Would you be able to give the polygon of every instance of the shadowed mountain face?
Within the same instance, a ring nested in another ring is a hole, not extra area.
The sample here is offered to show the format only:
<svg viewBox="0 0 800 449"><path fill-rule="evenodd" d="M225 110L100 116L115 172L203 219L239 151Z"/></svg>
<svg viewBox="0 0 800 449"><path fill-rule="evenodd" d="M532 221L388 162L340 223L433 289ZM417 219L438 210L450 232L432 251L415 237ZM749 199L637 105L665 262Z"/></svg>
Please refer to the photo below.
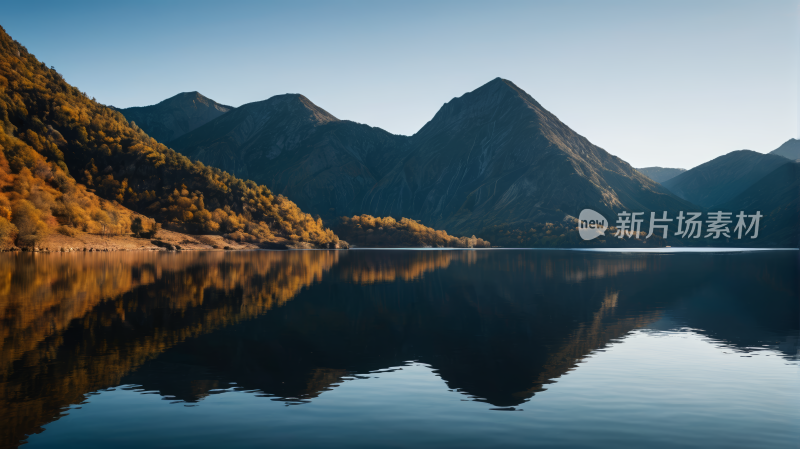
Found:
<svg viewBox="0 0 800 449"><path fill-rule="evenodd" d="M686 171L686 169L678 168L649 167L648 167L646 168L638 168L637 170L649 178L659 183L662 183Z"/></svg>
<svg viewBox="0 0 800 449"><path fill-rule="evenodd" d="M87 393L124 384L136 384L174 400L197 402L235 382L239 388L291 404L312 401L355 374L401 367L412 359L430 365L449 387L476 401L502 406L520 405L575 368L588 354L664 317L678 327L687 326L740 351L768 345L790 358L797 352L797 258L795 253L631 255L574 252L494 251L317 251L305 252L69 254L65 255L2 255L0 265L7 277L0 303L3 328L0 350L0 447L11 446L46 423L58 419L66 406L83 402Z"/></svg>
<svg viewBox="0 0 800 449"><path fill-rule="evenodd" d="M163 101L155 105L140 107L134 107L119 109L129 122L133 121L150 136L163 143L168 143L177 138L220 116L233 108L229 106L221 105L197 92L184 92Z"/></svg>
<svg viewBox="0 0 800 449"><path fill-rule="evenodd" d="M758 238L774 242L778 246L795 248L800 247L800 162L790 162L780 166L749 187L730 201L720 206L720 210L737 212L743 210L752 213L759 211L764 216Z"/></svg>
<svg viewBox="0 0 800 449"><path fill-rule="evenodd" d="M271 160L286 152L294 151L318 126L339 120L312 103L302 95L286 94L273 97L268 100L246 104L218 119L172 143L173 147L191 156L212 164L229 165L237 176L249 174L250 164L261 159Z"/></svg>
<svg viewBox="0 0 800 449"><path fill-rule="evenodd" d="M457 233L473 233L490 224L560 220L588 207L607 215L624 209L644 212L681 209L685 203L617 157L611 155L568 128L512 82L498 78L479 88L444 105L434 118L412 137L396 136L377 128L337 119L299 95L283 95L236 109L171 143L186 156L232 171L238 176L268 183L278 191L326 219L365 213L377 216L403 216L421 220L427 225Z"/></svg>
<svg viewBox="0 0 800 449"><path fill-rule="evenodd" d="M783 144L778 148L769 153L770 154L782 156L794 161L800 160L800 140L792 138Z"/></svg>
<svg viewBox="0 0 800 449"><path fill-rule="evenodd" d="M243 106L172 143L178 151L216 167L226 167L239 177L257 180L269 180L270 185L279 186L278 192L304 204L312 205L316 213L329 218L357 212L362 197L397 161L407 147L406 137L393 135L380 129L348 121L341 121L312 103L302 95L286 94Z"/></svg>
<svg viewBox="0 0 800 449"><path fill-rule="evenodd" d="M716 207L733 199L765 176L784 164L789 163L785 157L769 154L764 154L748 150L739 150L726 154L687 171L663 183L664 186L678 196L690 202L706 208Z"/></svg>
<svg viewBox="0 0 800 449"><path fill-rule="evenodd" d="M656 183L642 175L622 160L593 145L564 124L511 82L498 78L475 90L444 105L432 120L411 138L413 150L364 197L363 207L378 215L409 216L456 233L470 233L492 224L560 220L565 214L576 215L584 208L591 208L608 215L623 209L646 212L678 209L684 204Z"/></svg>

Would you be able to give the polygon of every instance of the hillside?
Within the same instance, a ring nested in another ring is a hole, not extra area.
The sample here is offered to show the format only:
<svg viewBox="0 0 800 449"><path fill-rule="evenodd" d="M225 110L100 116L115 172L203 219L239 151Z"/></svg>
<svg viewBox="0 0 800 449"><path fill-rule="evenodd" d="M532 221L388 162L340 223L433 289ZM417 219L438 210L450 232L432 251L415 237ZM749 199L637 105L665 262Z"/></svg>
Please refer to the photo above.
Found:
<svg viewBox="0 0 800 449"><path fill-rule="evenodd" d="M396 164L407 148L407 137L393 135L381 129L338 119L314 104L302 95L287 94L273 97L267 100L244 105L173 142L174 148L189 157L229 171L237 176L276 186L278 191L301 204L304 209L313 210L327 220L333 221L342 215L352 215L361 210L361 202L366 194L390 168Z"/></svg>
<svg viewBox="0 0 800 449"><path fill-rule="evenodd" d="M659 183L662 183L686 171L686 169L678 168L649 167L648 167L644 168L638 168L637 170L649 178Z"/></svg>
<svg viewBox="0 0 800 449"><path fill-rule="evenodd" d="M173 146L188 157L270 185L296 201L303 208L332 221L341 216L367 214L378 216L409 217L449 232L470 235L487 226L508 223L519 224L560 220L588 207L610 216L621 210L650 211L677 210L688 205L620 159L595 146L560 122L512 82L498 78L470 93L449 102L415 136L396 136L377 128L338 119L297 94L283 95L237 108L174 141Z"/></svg>
<svg viewBox="0 0 800 449"><path fill-rule="evenodd" d="M168 143L229 111L232 107L219 104L197 92L184 92L151 106L125 108L119 109L129 122L134 122L150 136L162 143Z"/></svg>
<svg viewBox="0 0 800 449"><path fill-rule="evenodd" d="M369 247L401 247L405 248L416 247L451 248L487 248L492 247L490 243L474 236L470 237L457 237L448 235L446 231L433 229L422 224L417 221L404 218L398 221L391 217L374 217L367 215L350 217L342 217L335 229L338 235L353 245Z"/></svg>
<svg viewBox="0 0 800 449"><path fill-rule="evenodd" d="M117 233L136 232L129 210L143 214L171 229L200 234L223 234L237 241L264 243L280 237L325 246L335 245L339 239L318 220L303 212L291 201L252 181L245 181L219 169L194 162L158 142L136 126L129 123L121 113L96 102L68 83L53 69L47 67L0 28L0 199L0 238L16 240L18 244L30 244L59 226L68 228L65 232L113 229Z"/></svg>
<svg viewBox="0 0 800 449"><path fill-rule="evenodd" d="M725 211L731 211L735 215L741 211L747 211L748 215L759 211L764 217L760 219L759 236L755 239L746 239L743 243L747 243L751 246L759 246L759 242L769 242L777 246L795 248L800 247L800 162L790 162L780 166L749 187L730 201L721 205L719 209Z"/></svg>
<svg viewBox="0 0 800 449"><path fill-rule="evenodd" d="M681 198L706 208L715 207L731 200L778 167L788 162L784 157L747 150L739 150L727 154L700 165L663 183L665 187Z"/></svg>
<svg viewBox="0 0 800 449"><path fill-rule="evenodd" d="M770 152L769 154L777 155L782 156L794 161L800 160L800 140L792 138L783 144L778 148Z"/></svg>

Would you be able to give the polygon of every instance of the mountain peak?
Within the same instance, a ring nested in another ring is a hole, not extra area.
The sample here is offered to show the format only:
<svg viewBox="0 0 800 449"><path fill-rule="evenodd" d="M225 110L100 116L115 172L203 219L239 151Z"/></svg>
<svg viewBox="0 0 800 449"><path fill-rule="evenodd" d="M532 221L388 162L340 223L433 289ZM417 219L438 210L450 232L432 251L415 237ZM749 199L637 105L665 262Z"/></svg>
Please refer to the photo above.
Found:
<svg viewBox="0 0 800 449"><path fill-rule="evenodd" d="M539 104L510 81L497 77L474 90L453 99L443 105L435 115L416 135L423 135L435 128L455 126L459 127L466 124L484 123L498 118L513 111L525 113L521 109L534 109L544 111Z"/></svg>
<svg viewBox="0 0 800 449"><path fill-rule="evenodd" d="M306 97L297 93L288 93L273 96L267 99L246 104L239 107L173 142L173 148L200 160L206 160L211 165L225 167L238 176L245 177L252 177L249 170L260 160L272 160L283 154L291 152L320 126L340 120L313 103Z"/></svg>
<svg viewBox="0 0 800 449"><path fill-rule="evenodd" d="M779 155L787 158L791 160L800 160L800 140L791 138L775 150L774 150L769 154Z"/></svg>
<svg viewBox="0 0 800 449"><path fill-rule="evenodd" d="M494 95L519 95L521 94L528 95L520 89L512 82L503 78L497 77L474 90L462 96L461 98L465 97L471 94L475 94L479 96Z"/></svg>
<svg viewBox="0 0 800 449"><path fill-rule="evenodd" d="M167 106L174 106L198 104L208 107L212 107L222 112L226 112L234 108L233 107L220 104L196 91L189 92L182 92L164 100L154 106L164 105Z"/></svg>
<svg viewBox="0 0 800 449"><path fill-rule="evenodd" d="M288 93L274 96L264 100L243 105L240 109L245 110L249 113L264 114L267 110L284 109L290 114L301 114L317 125L321 125L330 122L338 121L340 120L312 102L308 98L301 94L295 93Z"/></svg>
<svg viewBox="0 0 800 449"><path fill-rule="evenodd" d="M511 81L503 78L497 77L471 92L469 94L476 93L474 94L489 95L495 94L506 95L518 96L526 102L539 108L542 106L526 92Z"/></svg>
<svg viewBox="0 0 800 449"><path fill-rule="evenodd" d="M170 142L195 129L213 119L233 109L231 106L222 105L195 91L178 93L154 105L119 109L128 120L134 122L150 136L163 143Z"/></svg>

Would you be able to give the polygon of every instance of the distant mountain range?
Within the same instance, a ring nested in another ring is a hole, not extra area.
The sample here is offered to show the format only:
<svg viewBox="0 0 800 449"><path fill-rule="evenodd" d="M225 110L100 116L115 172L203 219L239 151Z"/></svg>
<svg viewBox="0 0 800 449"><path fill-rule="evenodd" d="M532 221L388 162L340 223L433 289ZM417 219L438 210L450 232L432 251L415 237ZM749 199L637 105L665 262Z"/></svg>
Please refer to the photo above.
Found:
<svg viewBox="0 0 800 449"><path fill-rule="evenodd" d="M774 243L784 247L798 247L798 231L800 227L800 162L790 162L781 165L776 169L754 183L734 198L719 206L719 210L733 212L734 216L740 211L759 212L763 215L758 239Z"/></svg>
<svg viewBox="0 0 800 449"><path fill-rule="evenodd" d="M553 245L566 245L569 240L556 240L575 230L574 218L585 208L596 210L614 224L618 211L670 213L729 205L738 210L748 205L771 214L771 236L797 236L797 171L785 168L798 145L794 138L768 155L742 150L722 156L664 181L663 186L573 131L512 82L498 78L448 103L414 136L396 136L381 129L337 118L299 94L288 94L230 109L194 92L180 94L153 106L115 110L95 102L41 63L0 28L0 113L0 217L0 244L34 244L56 229L65 236L80 232L155 232L156 222L182 232L222 234L233 240L262 244L284 242L327 247L339 245L338 239L321 221L362 214L415 220L453 235L479 235L489 228L508 237L513 229L554 234ZM136 213L153 222L144 230ZM156 140L167 141L180 154Z"/></svg>
<svg viewBox="0 0 800 449"><path fill-rule="evenodd" d="M181 93L152 106L134 107L119 109L129 121L134 122L148 134L160 142L168 143L229 111L232 107L219 104L196 92Z"/></svg>
<svg viewBox="0 0 800 449"><path fill-rule="evenodd" d="M638 168L637 170L649 178L659 183L662 183L686 171L686 169L680 168L646 167L648 168Z"/></svg>
<svg viewBox="0 0 800 449"><path fill-rule="evenodd" d="M732 212L732 230L738 221L734 216L743 211L749 215L760 211L762 215L758 240L736 240L738 246L763 246L800 247L800 162L795 162L784 156L793 156L792 149L797 147L798 140L791 139L769 155L747 150L734 151L693 168L663 182L662 185L677 195L697 205L696 210Z"/></svg>
<svg viewBox="0 0 800 449"><path fill-rule="evenodd" d="M797 179L789 160L800 159L800 141L792 139L768 155L747 150L731 152L692 169L653 167L635 169L573 131L512 82L499 78L445 104L421 130L412 136L394 135L376 127L339 119L299 94L286 94L234 108L221 105L195 92L180 94L154 106L119 110L149 134L170 135L169 145L190 158L266 185L331 223L340 216L362 215L408 217L455 234L478 234L492 226L524 228L528 224L567 220L589 207L610 218L624 210L637 212L722 209L770 211L772 223L763 232L787 246L797 246L796 210L798 203ZM768 195L770 189L782 194Z"/></svg>
<svg viewBox="0 0 800 449"><path fill-rule="evenodd" d="M654 211L686 209L688 204L617 157L596 146L568 127L512 82L498 78L444 105L429 123L413 136L393 135L381 129L336 118L300 94L287 94L244 105L224 114L170 142L171 146L186 156L269 186L327 220L358 214L415 218L430 226L468 235L493 224L560 221L588 207L610 216L621 210Z"/></svg>
<svg viewBox="0 0 800 449"><path fill-rule="evenodd" d="M731 200L780 166L790 162L784 157L771 154L765 154L747 150L738 150L719 157L698 166L662 183L665 187L680 197L695 204L706 208L718 206Z"/></svg>
<svg viewBox="0 0 800 449"><path fill-rule="evenodd" d="M771 154L783 156L791 160L800 160L800 140L792 138L783 144L778 148L769 153Z"/></svg>

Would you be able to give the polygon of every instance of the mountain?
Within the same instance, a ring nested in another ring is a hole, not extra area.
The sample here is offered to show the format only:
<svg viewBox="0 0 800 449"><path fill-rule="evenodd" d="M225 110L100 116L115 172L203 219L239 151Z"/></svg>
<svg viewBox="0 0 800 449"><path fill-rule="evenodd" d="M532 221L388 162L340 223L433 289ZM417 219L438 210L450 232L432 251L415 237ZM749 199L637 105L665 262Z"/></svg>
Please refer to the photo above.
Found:
<svg viewBox="0 0 800 449"><path fill-rule="evenodd" d="M649 167L648 167L646 168L638 168L637 170L649 178L659 183L662 183L686 171L686 169L678 168Z"/></svg>
<svg viewBox="0 0 800 449"><path fill-rule="evenodd" d="M149 135L162 143L167 143L230 111L232 107L219 104L197 92L184 92L151 106L125 108L119 109L129 122L134 122Z"/></svg>
<svg viewBox="0 0 800 449"><path fill-rule="evenodd" d="M689 205L621 160L574 132L513 83L499 78L444 105L429 123L412 137L393 135L381 129L337 119L300 95L283 95L237 108L172 142L174 148L189 157L272 186L279 192L293 198L299 205L329 220L344 215L362 214L415 218L434 228L469 235L490 224L554 221L577 215L585 207L610 216L624 209L644 212L683 209Z"/></svg>
<svg viewBox="0 0 800 449"><path fill-rule="evenodd" d="M800 140L792 138L783 144L778 148L769 153L770 154L782 156L794 161L800 160Z"/></svg>
<svg viewBox="0 0 800 449"><path fill-rule="evenodd" d="M171 229L198 234L222 234L237 241L270 244L282 238L322 246L335 246L339 239L317 219L299 209L296 204L281 195L274 195L266 186L239 179L224 171L195 162L158 142L135 125L129 124L123 114L98 103L65 81L59 73L43 64L0 28L0 245L10 238L31 245L58 227L66 233L108 231L121 234L137 231L131 215L121 207L142 214Z"/></svg>
<svg viewBox="0 0 800 449"><path fill-rule="evenodd" d="M381 129L338 119L303 96L296 94L274 96L267 100L244 105L171 143L175 149L191 158L212 166L223 168L241 177L278 186L279 192L311 208L327 219L334 219L339 216L360 213L360 203L364 196L405 152L408 146L406 137L393 135Z"/></svg>
<svg viewBox="0 0 800 449"><path fill-rule="evenodd" d="M678 196L697 205L707 208L716 207L731 200L781 165L788 163L786 158L770 154L764 154L748 150L739 150L724 155L698 166L662 183L662 185Z"/></svg>
<svg viewBox="0 0 800 449"><path fill-rule="evenodd" d="M740 210L753 215L757 210L764 216L760 220L759 235L751 244L756 245L760 242L768 241L777 246L791 248L800 247L800 162L789 162L782 165L762 178L731 200L720 206L720 210L733 212L734 217Z"/></svg>
<svg viewBox="0 0 800 449"><path fill-rule="evenodd" d="M399 215L420 218L426 223L456 233L470 234L490 224L539 222L559 220L566 215L576 216L583 208L592 208L607 217L623 210L648 212L679 209L685 204L620 159L595 146L561 122L526 93L509 81L497 78L472 92L448 102L412 139L413 151L371 190L364 203L386 215Z"/></svg>

